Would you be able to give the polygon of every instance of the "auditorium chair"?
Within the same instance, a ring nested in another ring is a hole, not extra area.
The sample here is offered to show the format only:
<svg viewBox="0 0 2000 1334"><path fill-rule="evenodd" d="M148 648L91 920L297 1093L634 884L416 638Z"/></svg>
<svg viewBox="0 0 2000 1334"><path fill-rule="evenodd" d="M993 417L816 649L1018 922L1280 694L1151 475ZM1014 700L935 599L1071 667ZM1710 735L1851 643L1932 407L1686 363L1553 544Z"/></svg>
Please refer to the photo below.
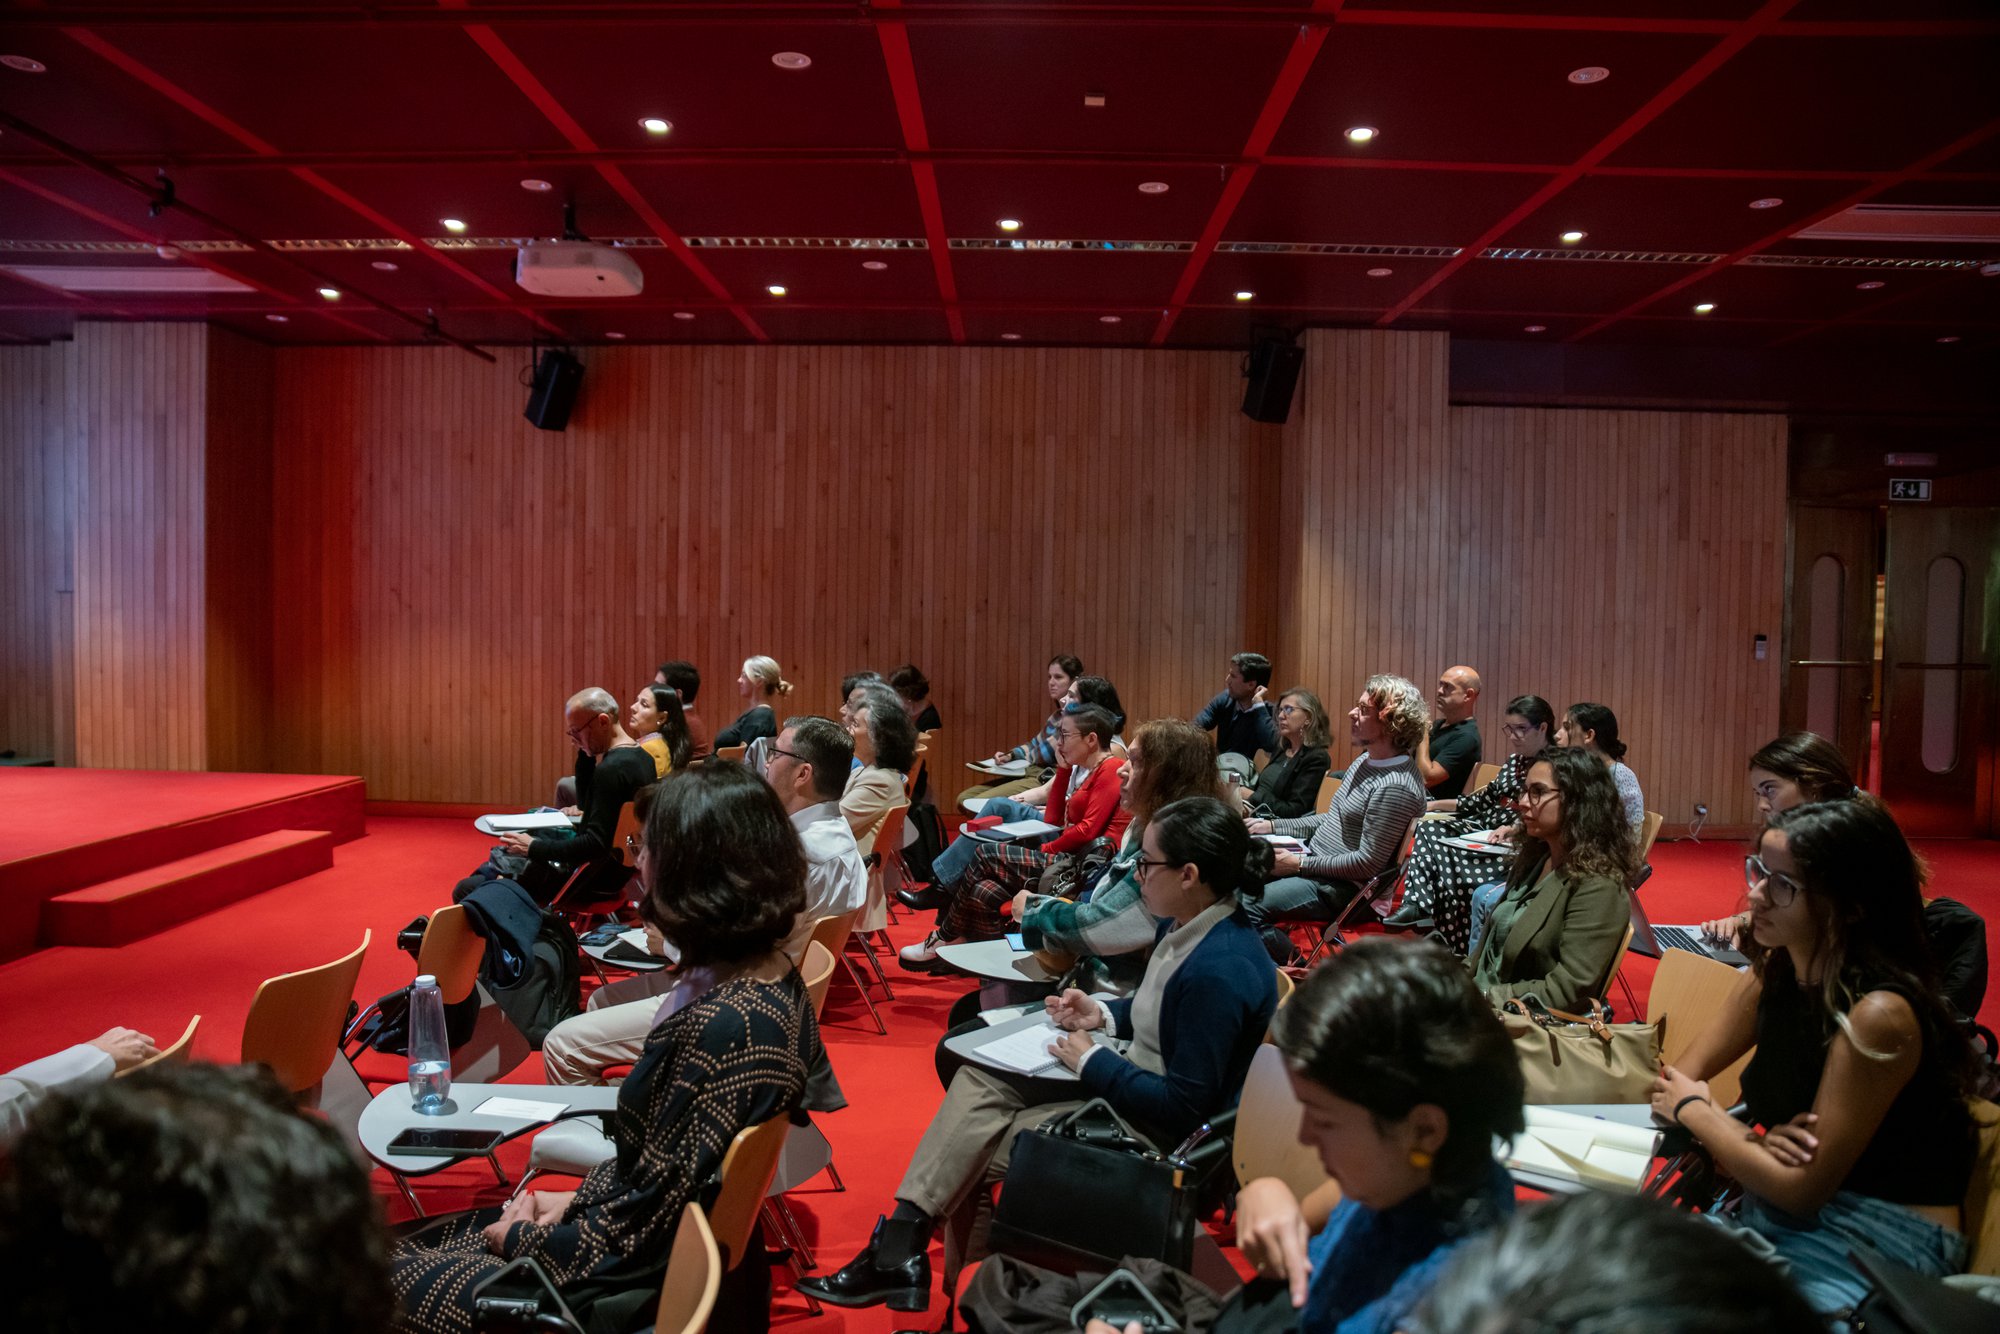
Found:
<svg viewBox="0 0 2000 1334"><path fill-rule="evenodd" d="M748 749L747 744L719 747L714 752L714 758L742 763Z"/></svg>
<svg viewBox="0 0 2000 1334"><path fill-rule="evenodd" d="M1322 778L1315 802L1315 813L1322 815L1329 813L1333 801L1343 782L1343 777L1330 774Z"/></svg>
<svg viewBox="0 0 2000 1334"><path fill-rule="evenodd" d="M1492 763L1482 762L1475 765L1465 789L1468 793L1481 789L1500 773L1503 765Z"/></svg>
<svg viewBox="0 0 2000 1334"><path fill-rule="evenodd" d="M181 1036L168 1046L160 1049L153 1055L125 1069L114 1072L114 1077L123 1077L155 1065L166 1063L188 1064L192 1057L192 1043L202 1017L198 1014L192 1018Z"/></svg>
<svg viewBox="0 0 2000 1334"><path fill-rule="evenodd" d="M1310 970L1321 957L1343 948L1352 929L1369 922L1379 923L1389 910L1401 878L1403 866L1400 858L1360 885L1354 895L1330 921L1309 918L1273 919L1273 923L1293 937L1293 956L1287 967L1300 975ZM1318 933L1310 947L1301 947L1297 938L1299 932L1308 928Z"/></svg>
<svg viewBox="0 0 2000 1334"><path fill-rule="evenodd" d="M714 1310L724 1270L717 1239L700 1204L691 1201L684 1206L667 1267L653 1327L654 1334L702 1334Z"/></svg>
<svg viewBox="0 0 2000 1334"><path fill-rule="evenodd" d="M418 950L412 976L431 975L437 980L443 1002L448 1007L465 1001L474 991L485 950L486 940L473 930L464 907L455 904L437 909L429 915ZM371 1052L361 1039L362 1030L381 1010L379 999L366 1005L348 1025L341 1044L363 1082L372 1087L397 1083L408 1077L403 1057Z"/></svg>
<svg viewBox="0 0 2000 1334"><path fill-rule="evenodd" d="M259 986L244 1024L240 1057L244 1064L262 1063L270 1068L284 1089L300 1099L314 1091L339 1057L344 1022L372 932L365 930L361 944L347 955L321 966L269 978Z"/></svg>
<svg viewBox="0 0 2000 1334"><path fill-rule="evenodd" d="M1648 859L1652 847L1663 824L1663 815L1648 811L1644 815L1639 837L1639 844L1635 861L1638 868L1629 887L1634 894L1651 878L1653 870ZM1629 984L1622 976L1617 976L1624 995L1628 1011L1637 1013L1636 997ZM1634 933L1629 928L1626 937L1626 948L1629 949ZM1608 999L1608 992L1601 993Z"/></svg>

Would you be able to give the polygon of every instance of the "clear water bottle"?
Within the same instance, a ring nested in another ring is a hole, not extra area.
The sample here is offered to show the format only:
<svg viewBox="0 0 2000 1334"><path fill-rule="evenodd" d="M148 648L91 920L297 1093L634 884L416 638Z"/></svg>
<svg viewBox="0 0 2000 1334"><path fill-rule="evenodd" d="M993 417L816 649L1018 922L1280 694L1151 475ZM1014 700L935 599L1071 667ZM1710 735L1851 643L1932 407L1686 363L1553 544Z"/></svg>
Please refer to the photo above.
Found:
<svg viewBox="0 0 2000 1334"><path fill-rule="evenodd" d="M433 975L419 975L411 991L409 1014L408 1076L415 1111L428 1115L441 1115L447 1111L451 1082L450 1054L441 992Z"/></svg>

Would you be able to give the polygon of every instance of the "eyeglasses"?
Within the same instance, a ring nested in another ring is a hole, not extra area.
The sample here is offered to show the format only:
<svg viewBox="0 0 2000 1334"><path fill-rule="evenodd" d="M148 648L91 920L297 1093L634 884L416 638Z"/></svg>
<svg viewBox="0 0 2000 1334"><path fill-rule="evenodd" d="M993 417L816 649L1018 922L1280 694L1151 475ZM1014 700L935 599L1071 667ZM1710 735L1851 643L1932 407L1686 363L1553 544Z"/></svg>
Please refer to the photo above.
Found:
<svg viewBox="0 0 2000 1334"><path fill-rule="evenodd" d="M1165 860L1155 860L1146 858L1142 855L1135 863L1135 871L1137 876L1142 878L1149 873L1150 869L1170 866L1174 864Z"/></svg>
<svg viewBox="0 0 2000 1334"><path fill-rule="evenodd" d="M1751 855L1744 858L1744 873L1746 886L1753 891L1761 887L1765 898L1772 907L1784 908L1794 900L1800 888L1799 883L1788 875L1771 870L1759 856Z"/></svg>
<svg viewBox="0 0 2000 1334"><path fill-rule="evenodd" d="M1529 733L1536 730L1534 726L1526 724L1503 724L1503 733L1510 738L1517 739L1525 738Z"/></svg>
<svg viewBox="0 0 2000 1334"><path fill-rule="evenodd" d="M1298 707L1288 703L1282 703L1277 711L1280 716L1296 713L1301 711Z"/></svg>
<svg viewBox="0 0 2000 1334"><path fill-rule="evenodd" d="M806 758L796 752L784 749L776 744L774 740L766 744L767 765L770 757L781 756L787 756L798 760L802 763L807 763Z"/></svg>
<svg viewBox="0 0 2000 1334"><path fill-rule="evenodd" d="M1538 784L1525 787L1520 794L1518 800L1520 804L1537 806L1551 798L1559 797L1558 789Z"/></svg>

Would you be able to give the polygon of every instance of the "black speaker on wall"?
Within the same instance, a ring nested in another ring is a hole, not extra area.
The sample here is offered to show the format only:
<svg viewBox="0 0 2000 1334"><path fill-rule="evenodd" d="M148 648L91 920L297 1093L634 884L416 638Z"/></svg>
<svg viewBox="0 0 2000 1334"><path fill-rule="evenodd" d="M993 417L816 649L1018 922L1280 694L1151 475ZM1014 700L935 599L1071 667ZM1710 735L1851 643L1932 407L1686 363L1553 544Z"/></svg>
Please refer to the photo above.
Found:
<svg viewBox="0 0 2000 1334"><path fill-rule="evenodd" d="M1304 349L1292 343L1286 335L1258 337L1246 359L1247 383L1242 408L1244 414L1255 421L1281 424L1287 420L1297 380L1302 366Z"/></svg>
<svg viewBox="0 0 2000 1334"><path fill-rule="evenodd" d="M573 354L557 349L551 349L542 353L535 365L530 395L523 415L538 429L559 432L565 429L576 400L583 374L583 365Z"/></svg>

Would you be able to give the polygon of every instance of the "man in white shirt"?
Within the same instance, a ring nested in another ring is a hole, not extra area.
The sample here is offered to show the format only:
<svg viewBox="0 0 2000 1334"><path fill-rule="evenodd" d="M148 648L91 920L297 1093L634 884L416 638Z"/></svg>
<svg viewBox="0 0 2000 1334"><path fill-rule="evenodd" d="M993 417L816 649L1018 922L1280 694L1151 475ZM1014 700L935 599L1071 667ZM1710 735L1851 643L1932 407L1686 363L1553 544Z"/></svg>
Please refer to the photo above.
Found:
<svg viewBox="0 0 2000 1334"><path fill-rule="evenodd" d="M780 798L801 841L807 865L806 904L781 948L796 962L803 958L814 923L821 917L837 915L861 907L867 895L867 873L857 844L839 805L853 757L852 740L842 726L821 716L789 718L769 748L765 778ZM706 990L707 982L667 968L598 988L584 1013L558 1024L545 1038L542 1050L548 1081L555 1084L601 1084L607 1066L637 1062L647 1035L660 1020Z"/></svg>
<svg viewBox="0 0 2000 1334"><path fill-rule="evenodd" d="M71 1047L0 1074L0 1151L17 1141L34 1106L50 1094L86 1088L110 1079L115 1072L131 1068L158 1053L151 1038L130 1028L115 1027L94 1040Z"/></svg>

